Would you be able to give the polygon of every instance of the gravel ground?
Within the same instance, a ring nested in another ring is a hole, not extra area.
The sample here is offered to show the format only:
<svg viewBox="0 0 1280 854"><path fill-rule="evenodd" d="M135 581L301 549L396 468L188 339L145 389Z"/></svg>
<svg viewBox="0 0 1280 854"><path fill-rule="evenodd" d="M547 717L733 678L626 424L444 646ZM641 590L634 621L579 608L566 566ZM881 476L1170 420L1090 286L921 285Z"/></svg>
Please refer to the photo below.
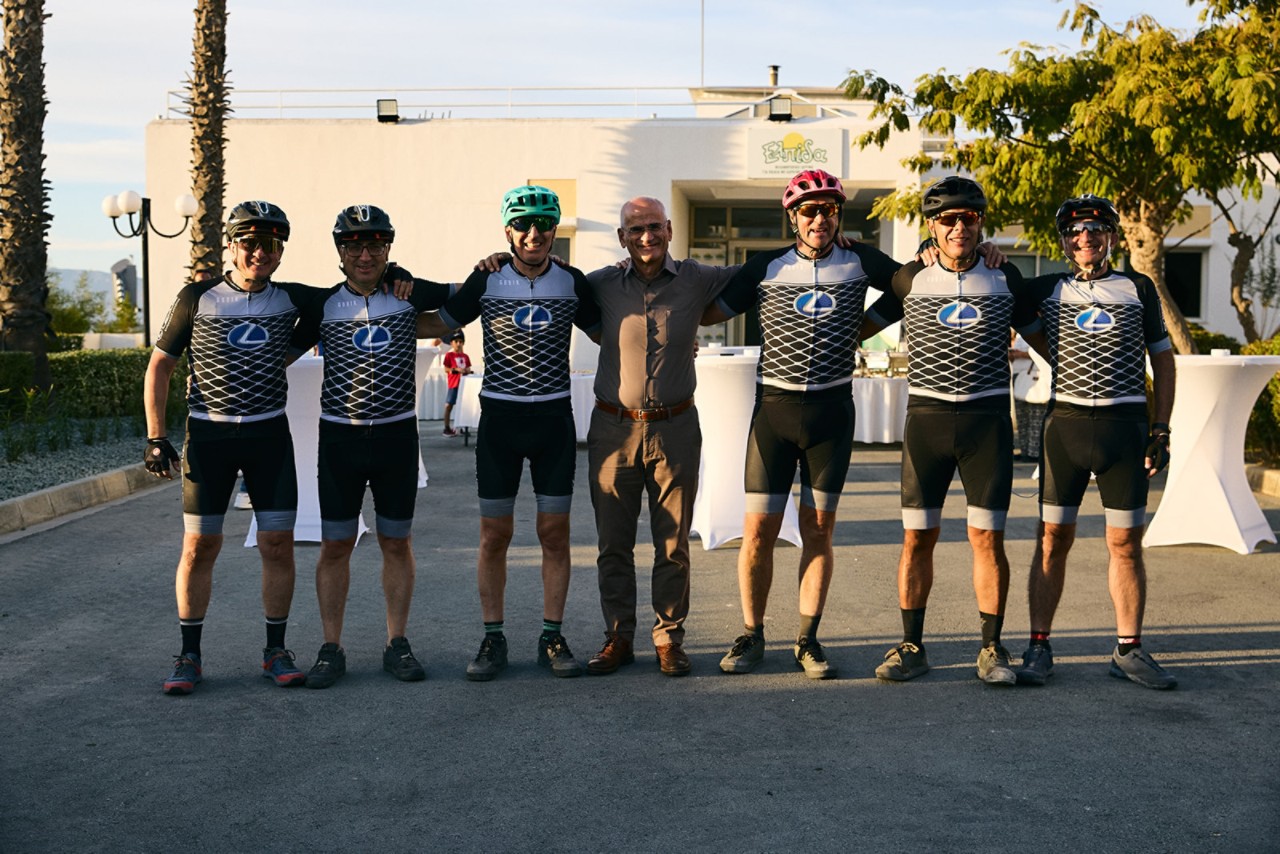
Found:
<svg viewBox="0 0 1280 854"><path fill-rule="evenodd" d="M53 453L26 454L16 461L8 461L6 456L0 454L0 501L9 499L133 464L140 465L146 442L144 437L128 436L95 442L91 445L77 443Z"/></svg>

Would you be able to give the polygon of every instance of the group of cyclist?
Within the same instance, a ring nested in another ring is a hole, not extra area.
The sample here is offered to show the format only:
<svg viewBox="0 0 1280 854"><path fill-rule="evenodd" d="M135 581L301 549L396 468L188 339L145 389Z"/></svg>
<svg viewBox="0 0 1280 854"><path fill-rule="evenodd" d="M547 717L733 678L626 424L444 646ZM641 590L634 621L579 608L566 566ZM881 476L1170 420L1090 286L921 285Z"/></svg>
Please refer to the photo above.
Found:
<svg viewBox="0 0 1280 854"><path fill-rule="evenodd" d="M636 589L635 542L642 495L648 495L653 538L653 643L661 672L682 677L693 667L682 646L690 594L688 537L702 438L694 398L697 327L757 309L761 336L755 403L745 460L746 517L737 566L745 628L719 664L725 673L749 673L764 661L764 617L773 575L773 551L798 470L800 482L799 624L793 654L796 666L813 679L838 675L817 636L834 569L833 531L853 447L854 409L850 387L858 343L898 320L910 345L908 410L902 465L903 550L897 571L904 640L889 651L875 676L901 682L928 672L922 633L944 498L956 472L964 483L981 638L976 675L990 685L1043 684L1054 672L1049 638L1085 487L1095 474L1105 512L1117 638L1110 673L1152 688L1177 684L1140 646L1146 586L1141 549L1148 479L1167 463L1175 366L1151 280L1111 267L1120 218L1109 201L1088 195L1065 201L1055 217L1070 272L1025 280L993 245L980 242L988 200L977 182L952 175L927 188L922 207L930 244L907 266L842 235L843 185L831 173L806 169L789 182L781 202L796 241L731 268L670 258L671 223L660 200L640 196L621 207L618 237L629 261L587 275L551 256L562 210L553 190L525 184L506 193L500 210L509 252L488 257L459 287L414 278L388 261L395 230L381 209L357 204L339 212L333 234L346 281L325 289L273 281L290 229L283 211L266 201L237 204L226 223L231 269L220 279L190 284L180 292L161 331L146 377L147 469L164 478L181 461L185 535L176 584L182 646L163 691L188 694L202 678L200 639L227 506L241 470L257 519L266 627L262 674L282 686L330 687L347 669L341 636L356 527L366 488L373 494L387 612L384 669L406 682L426 678L405 636L416 571L411 545L418 453L414 379L415 338L451 335L478 318L482 324L484 360L476 465L480 523L477 575L484 634L466 678L490 681L508 665L503 599L517 490L528 460L542 557L544 619L535 659L558 677L611 673L635 661ZM1018 667L1000 640L1010 574L1002 540L1013 481L1008 348L1012 328L1053 366L1054 397L1044 426L1040 527L1029 583L1032 637ZM292 531L297 501L293 451L285 411L286 365L319 342L324 352L318 472L323 537L315 579L325 641L304 675L284 641L294 582ZM561 632L570 576L569 513L577 460L568 353L575 325L602 345L588 442L591 494L599 539L598 574L606 640L584 668ZM182 352L189 352L187 437L182 457L165 436L165 391ZM1148 356L1153 373L1153 416L1148 426L1145 380Z"/></svg>

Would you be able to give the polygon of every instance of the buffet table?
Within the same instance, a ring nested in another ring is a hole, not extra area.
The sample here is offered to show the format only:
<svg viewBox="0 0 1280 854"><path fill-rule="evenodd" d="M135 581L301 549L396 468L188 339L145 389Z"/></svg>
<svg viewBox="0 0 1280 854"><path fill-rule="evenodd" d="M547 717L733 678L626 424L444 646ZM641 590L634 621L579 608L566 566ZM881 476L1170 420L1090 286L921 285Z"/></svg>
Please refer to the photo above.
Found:
<svg viewBox="0 0 1280 854"><path fill-rule="evenodd" d="M306 354L287 368L289 390L286 408L293 442L298 484L298 507L294 533L295 541L318 542L322 539L317 477L318 441L321 384L323 376L323 358ZM416 359L416 381L419 387L437 354L435 347L418 347ZM245 547L256 547L256 515L251 521ZM419 452L418 488L425 488L428 477ZM368 528L361 514L359 521L357 540Z"/></svg>
<svg viewBox="0 0 1280 854"><path fill-rule="evenodd" d="M1175 402L1171 420L1171 461L1163 496L1142 540L1145 547L1197 543L1221 546L1245 555L1251 553L1259 541L1276 542L1276 538L1251 491L1245 475L1243 448L1247 421L1257 396L1280 369L1280 356L1176 356Z"/></svg>

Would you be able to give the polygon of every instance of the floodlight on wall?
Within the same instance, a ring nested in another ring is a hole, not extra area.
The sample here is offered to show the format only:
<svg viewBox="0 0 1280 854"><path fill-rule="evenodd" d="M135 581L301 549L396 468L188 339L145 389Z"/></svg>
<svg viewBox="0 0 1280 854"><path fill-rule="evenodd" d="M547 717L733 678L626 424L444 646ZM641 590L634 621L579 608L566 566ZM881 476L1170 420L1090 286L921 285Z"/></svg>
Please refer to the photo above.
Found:
<svg viewBox="0 0 1280 854"><path fill-rule="evenodd" d="M769 102L767 120L772 121L787 122L791 121L793 117L792 108L792 99L788 97L774 97Z"/></svg>
<svg viewBox="0 0 1280 854"><path fill-rule="evenodd" d="M398 103L397 99L377 99L376 103L377 121L387 123L394 123L400 121L400 116L398 110Z"/></svg>

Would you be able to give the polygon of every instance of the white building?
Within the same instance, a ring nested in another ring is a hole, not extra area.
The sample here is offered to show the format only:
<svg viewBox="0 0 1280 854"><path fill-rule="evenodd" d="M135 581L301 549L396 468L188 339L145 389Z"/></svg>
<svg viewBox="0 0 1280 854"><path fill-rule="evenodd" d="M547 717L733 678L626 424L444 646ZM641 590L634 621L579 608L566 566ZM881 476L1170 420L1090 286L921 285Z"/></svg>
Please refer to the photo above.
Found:
<svg viewBox="0 0 1280 854"><path fill-rule="evenodd" d="M341 280L330 231L337 211L352 203L373 203L387 210L398 230L393 258L418 276L441 281L462 281L478 259L506 247L498 211L503 192L522 183L544 184L559 192L564 210L556 252L587 272L623 256L615 233L620 206L635 195L651 195L667 201L674 229L673 254L716 263L739 263L754 251L789 243L779 197L790 176L806 167L820 167L840 176L851 198L845 209L845 230L903 261L912 255L921 234L915 225L869 219L875 197L917 182L901 161L935 142L915 133L894 134L884 150L856 148L854 138L872 126L869 103L846 100L837 88L767 88L669 90L575 90L573 99L554 102L534 90L434 90L435 101L406 106L401 92L400 114L423 107L422 117L379 122L373 109L377 93L356 96L368 104L367 118L235 118L227 123L227 206L246 199L267 199L287 211L293 231L277 278L324 286ZM1230 260L1224 226L1214 224L1184 241L1171 258L1171 275L1188 315L1211 329L1240 335L1227 295ZM147 194L160 204L190 190L190 125L184 117L154 120L147 128ZM150 295L153 336L186 275L187 241L151 241ZM1210 221L1206 207L1179 233L1189 234ZM1029 273L1046 267L1030 256L1014 258ZM724 331L733 344L745 335L741 324ZM252 112L241 103L253 94L238 92L236 116ZM287 113L286 94L276 93L276 111ZM323 109L313 104L299 108L313 114ZM775 120L789 109L791 121ZM655 100L676 91L675 100Z"/></svg>

